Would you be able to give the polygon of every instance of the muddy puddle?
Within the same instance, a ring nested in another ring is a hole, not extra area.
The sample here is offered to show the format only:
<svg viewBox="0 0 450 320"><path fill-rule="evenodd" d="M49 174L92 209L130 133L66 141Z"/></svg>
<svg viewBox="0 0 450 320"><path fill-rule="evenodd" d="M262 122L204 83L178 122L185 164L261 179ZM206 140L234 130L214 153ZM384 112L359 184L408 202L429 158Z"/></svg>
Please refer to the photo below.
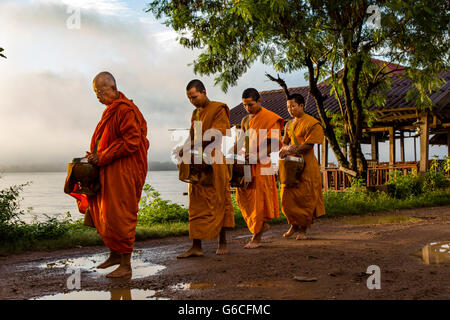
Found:
<svg viewBox="0 0 450 320"><path fill-rule="evenodd" d="M109 254L108 252L93 255L74 258L63 259L49 262L39 265L40 268L51 269L62 268L68 270L79 270L82 272L87 274L92 277L102 277L116 269L117 265L104 269L97 269L96 266L100 264L108 258ZM131 260L132 270L132 279L139 279L154 275L165 269L165 266L151 263L144 256L144 250L135 250L132 255Z"/></svg>
<svg viewBox="0 0 450 320"><path fill-rule="evenodd" d="M40 297L33 298L29 300L170 300L167 298L157 296L157 292L154 290L130 289L112 289L108 291L73 291L66 293L60 293L52 295L48 295Z"/></svg>
<svg viewBox="0 0 450 320"><path fill-rule="evenodd" d="M339 222L346 224L358 225L373 224L384 224L407 223L412 223L422 221L421 219L412 216L398 215L393 215L391 216L368 216L360 217L344 218Z"/></svg>
<svg viewBox="0 0 450 320"><path fill-rule="evenodd" d="M440 264L450 264L450 241L445 242L435 242L425 245L422 249L412 255L421 258L424 263L429 265Z"/></svg>

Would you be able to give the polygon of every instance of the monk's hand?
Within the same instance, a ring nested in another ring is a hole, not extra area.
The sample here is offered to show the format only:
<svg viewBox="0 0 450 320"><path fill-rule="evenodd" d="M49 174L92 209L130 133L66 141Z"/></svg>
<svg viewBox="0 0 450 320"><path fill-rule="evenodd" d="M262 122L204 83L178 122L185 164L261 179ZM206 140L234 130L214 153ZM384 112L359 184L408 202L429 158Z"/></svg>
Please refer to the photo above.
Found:
<svg viewBox="0 0 450 320"><path fill-rule="evenodd" d="M287 150L288 154L291 155L296 155L299 151L299 147L295 145L292 145L288 147Z"/></svg>
<svg viewBox="0 0 450 320"><path fill-rule="evenodd" d="M98 163L99 159L98 155L96 154L91 154L86 158L88 159L88 163L95 165Z"/></svg>
<svg viewBox="0 0 450 320"><path fill-rule="evenodd" d="M288 152L287 151L282 149L279 153L279 157L282 159L284 159L288 154Z"/></svg>
<svg viewBox="0 0 450 320"><path fill-rule="evenodd" d="M280 153L279 151L279 157L283 159L284 158L288 155L289 155L289 151L288 150L289 146L284 146L281 149Z"/></svg>

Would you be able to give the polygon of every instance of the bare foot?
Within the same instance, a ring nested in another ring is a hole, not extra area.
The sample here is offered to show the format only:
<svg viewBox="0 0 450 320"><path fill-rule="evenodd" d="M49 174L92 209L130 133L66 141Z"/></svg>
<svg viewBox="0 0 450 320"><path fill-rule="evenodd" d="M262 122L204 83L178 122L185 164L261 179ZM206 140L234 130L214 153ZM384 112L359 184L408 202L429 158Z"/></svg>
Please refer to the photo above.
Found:
<svg viewBox="0 0 450 320"><path fill-rule="evenodd" d="M296 240L307 240L306 232L304 231L302 231L297 235Z"/></svg>
<svg viewBox="0 0 450 320"><path fill-rule="evenodd" d="M252 237L250 242L245 245L244 248L251 249L257 248L262 246L261 241L262 236L264 232L266 232L270 229L270 225L266 223L263 223L263 226L260 232L256 234Z"/></svg>
<svg viewBox="0 0 450 320"><path fill-rule="evenodd" d="M288 238L292 236L294 233L298 231L298 226L294 225L291 225L290 229L285 233L283 235L284 238Z"/></svg>
<svg viewBox="0 0 450 320"><path fill-rule="evenodd" d="M219 244L218 249L216 251L216 255L224 255L229 253L229 249L228 251L226 244Z"/></svg>
<svg viewBox="0 0 450 320"><path fill-rule="evenodd" d="M257 248L262 246L261 242L254 239L251 240L251 241L244 246L244 248L248 249L252 249Z"/></svg>
<svg viewBox="0 0 450 320"><path fill-rule="evenodd" d="M105 269L110 267L121 263L121 256L120 254L115 252L111 252L110 255L107 260L102 263L95 268L101 269Z"/></svg>
<svg viewBox="0 0 450 320"><path fill-rule="evenodd" d="M203 256L203 251L200 249L196 248L192 248L190 249L184 253L177 256L178 259L185 258L194 257L198 257Z"/></svg>
<svg viewBox="0 0 450 320"><path fill-rule="evenodd" d="M108 278L131 278L132 274L132 271L131 266L122 266L122 265L117 268L117 269L110 273L105 276Z"/></svg>

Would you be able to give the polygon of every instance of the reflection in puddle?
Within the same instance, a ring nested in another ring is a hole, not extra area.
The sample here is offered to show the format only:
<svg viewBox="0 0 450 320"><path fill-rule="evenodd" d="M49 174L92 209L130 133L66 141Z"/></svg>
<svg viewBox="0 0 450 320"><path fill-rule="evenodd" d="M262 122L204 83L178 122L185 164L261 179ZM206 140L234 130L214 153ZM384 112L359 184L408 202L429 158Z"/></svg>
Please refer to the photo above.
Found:
<svg viewBox="0 0 450 320"><path fill-rule="evenodd" d="M97 277L106 275L116 269L119 265L112 266L105 269L96 269L96 266L106 260L110 253L102 253L91 256L65 259L43 264L38 267L44 268L64 268L81 269L88 272L92 275ZM165 266L154 264L150 262L146 262L142 257L142 249L134 251L131 259L131 263L133 271L132 275L132 279L137 279L151 276L156 274L165 268Z"/></svg>
<svg viewBox="0 0 450 320"><path fill-rule="evenodd" d="M382 224L405 223L411 223L421 221L421 219L410 216L400 215L402 216L396 215L389 216L367 216L361 217L347 218L340 220L341 223L348 224L358 225L367 224Z"/></svg>
<svg viewBox="0 0 450 320"><path fill-rule="evenodd" d="M30 300L167 300L169 298L155 297L156 291L152 290L132 289L112 289L109 291L74 291L66 293L61 293L53 295L49 295L41 297L34 298Z"/></svg>
<svg viewBox="0 0 450 320"><path fill-rule="evenodd" d="M172 290L176 290L201 289L207 289L212 288L216 286L214 283L205 282L201 282L199 283L179 283L170 287Z"/></svg>
<svg viewBox="0 0 450 320"><path fill-rule="evenodd" d="M450 264L450 242L434 242L425 246L419 251L415 255L422 258L426 264Z"/></svg>

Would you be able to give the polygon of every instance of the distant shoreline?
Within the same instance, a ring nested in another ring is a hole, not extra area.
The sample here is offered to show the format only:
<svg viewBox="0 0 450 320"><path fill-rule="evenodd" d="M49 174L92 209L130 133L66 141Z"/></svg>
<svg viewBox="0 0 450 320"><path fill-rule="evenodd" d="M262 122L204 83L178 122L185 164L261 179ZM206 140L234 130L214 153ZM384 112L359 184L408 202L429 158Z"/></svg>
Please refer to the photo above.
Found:
<svg viewBox="0 0 450 320"><path fill-rule="evenodd" d="M2 173L9 173L18 172L22 173L33 172L39 173L46 172L67 172L67 163L63 164L60 163L56 164L49 164L27 165L6 165L0 168L0 177ZM164 162L152 161L148 163L148 171L177 171L178 169L174 163L170 162Z"/></svg>

